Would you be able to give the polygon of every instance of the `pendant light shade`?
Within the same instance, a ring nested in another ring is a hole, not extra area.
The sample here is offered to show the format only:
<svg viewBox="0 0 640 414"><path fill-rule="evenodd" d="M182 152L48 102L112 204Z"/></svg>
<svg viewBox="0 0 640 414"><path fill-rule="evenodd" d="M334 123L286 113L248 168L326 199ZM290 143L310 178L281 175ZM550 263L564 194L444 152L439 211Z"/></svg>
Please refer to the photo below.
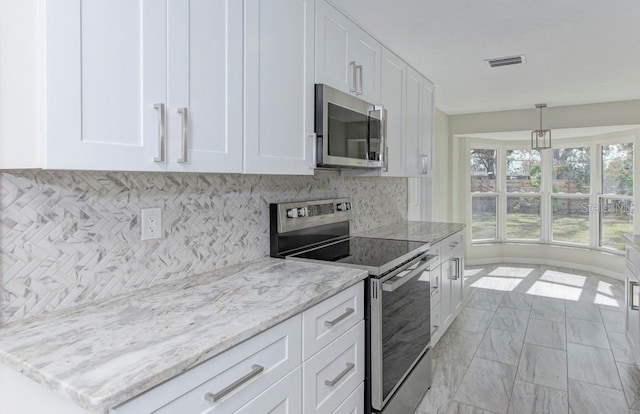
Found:
<svg viewBox="0 0 640 414"><path fill-rule="evenodd" d="M551 148L551 129L542 129L542 109L548 106L545 104L537 104L534 106L540 110L540 124L539 129L536 129L531 132L531 148L538 150L547 149Z"/></svg>

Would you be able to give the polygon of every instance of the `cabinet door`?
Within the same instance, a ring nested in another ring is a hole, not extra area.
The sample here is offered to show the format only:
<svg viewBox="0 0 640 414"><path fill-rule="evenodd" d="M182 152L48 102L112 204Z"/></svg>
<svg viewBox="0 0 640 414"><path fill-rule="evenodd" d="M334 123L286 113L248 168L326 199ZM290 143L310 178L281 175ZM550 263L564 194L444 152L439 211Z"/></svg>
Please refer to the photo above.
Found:
<svg viewBox="0 0 640 414"><path fill-rule="evenodd" d="M381 175L388 176L405 176L405 166L404 141L406 77L407 65L402 60L386 49L383 49L382 54L381 81L381 102L387 110L387 134L386 141L385 166Z"/></svg>
<svg viewBox="0 0 640 414"><path fill-rule="evenodd" d="M452 278L451 282L452 286L451 293L451 306L452 312L455 316L459 312L463 305L463 278L464 264L461 250L453 256L449 261L451 268Z"/></svg>
<svg viewBox="0 0 640 414"><path fill-rule="evenodd" d="M419 154L421 154L420 166L421 170L421 174L430 174L433 168L434 146L435 122L435 107L434 98L435 94L434 85L428 80L423 78L422 82L421 107L420 136L419 144L420 144Z"/></svg>
<svg viewBox="0 0 640 414"><path fill-rule="evenodd" d="M172 171L229 172L242 172L242 2L230 0L173 0L168 3L169 10L168 113L169 140L168 169Z"/></svg>
<svg viewBox="0 0 640 414"><path fill-rule="evenodd" d="M357 27L354 27L352 38L354 42L353 47L353 54L356 65L356 95L367 102L376 104L380 102L380 71L382 47L379 43L365 32Z"/></svg>
<svg viewBox="0 0 640 414"><path fill-rule="evenodd" d="M417 177L421 174L420 166L422 145L420 141L422 137L422 91L423 87L422 82L422 76L410 67L407 69L406 90L406 131L405 135L406 139L406 173L407 177Z"/></svg>
<svg viewBox="0 0 640 414"><path fill-rule="evenodd" d="M442 283L441 304L440 311L441 329L446 330L448 326L452 323L453 319L452 294L453 284L451 278L451 269L449 265L449 261L444 261L441 266Z"/></svg>
<svg viewBox="0 0 640 414"><path fill-rule="evenodd" d="M112 0L108 1L86 0L61 0L46 9L47 17L46 37L48 76L46 81L47 95L45 167L54 169L141 170L155 171L167 169L164 161L154 162L154 157L160 156L159 139L164 127L159 122L160 104L166 108L167 38L167 3L141 0Z"/></svg>
<svg viewBox="0 0 640 414"><path fill-rule="evenodd" d="M313 75L314 49L314 0L245 0L245 60L244 169L245 173L288 174L313 174L313 149L314 79Z"/></svg>
<svg viewBox="0 0 640 414"><path fill-rule="evenodd" d="M632 271L627 266L626 271L626 336L629 343L632 347L634 356L639 355L640 339L640 311L637 306L640 306L640 287L640 283Z"/></svg>
<svg viewBox="0 0 640 414"><path fill-rule="evenodd" d="M315 82L325 84L347 93L355 93L355 59L351 52L353 42L352 37L354 28L354 24L345 16L330 5L324 0L317 0L317 6L315 44L316 49L315 62Z"/></svg>

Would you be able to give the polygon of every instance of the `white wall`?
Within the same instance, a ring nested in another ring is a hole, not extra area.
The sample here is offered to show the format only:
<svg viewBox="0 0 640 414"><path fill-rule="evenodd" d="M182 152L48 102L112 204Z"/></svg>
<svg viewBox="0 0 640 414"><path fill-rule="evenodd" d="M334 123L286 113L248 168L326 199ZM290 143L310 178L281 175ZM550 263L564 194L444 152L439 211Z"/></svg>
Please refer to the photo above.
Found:
<svg viewBox="0 0 640 414"><path fill-rule="evenodd" d="M533 108L529 110L520 110L473 114L453 115L448 117L449 143L450 158L448 171L450 175L449 200L451 213L450 221L466 222L470 199L467 185L468 175L469 154L464 136L469 134L516 131L534 129L539 121L539 111ZM596 270L613 277L624 275L624 256L613 255L605 252L556 246L516 244L471 245L470 223L467 223L467 263L487 263L494 260L501 261L527 261L557 265L562 263L586 270ZM566 128L581 128L603 126L636 125L640 123L640 100L547 108L544 113L544 126L551 129ZM638 195L640 188L640 168L636 168L634 192ZM640 235L640 217L634 221L634 232ZM640 150L636 144L636 156Z"/></svg>
<svg viewBox="0 0 640 414"><path fill-rule="evenodd" d="M433 160L432 197L432 220L447 222L452 221L452 216L450 207L451 203L451 186L450 161L451 157L449 133L449 116L445 113L436 109L435 122L434 152L435 156Z"/></svg>

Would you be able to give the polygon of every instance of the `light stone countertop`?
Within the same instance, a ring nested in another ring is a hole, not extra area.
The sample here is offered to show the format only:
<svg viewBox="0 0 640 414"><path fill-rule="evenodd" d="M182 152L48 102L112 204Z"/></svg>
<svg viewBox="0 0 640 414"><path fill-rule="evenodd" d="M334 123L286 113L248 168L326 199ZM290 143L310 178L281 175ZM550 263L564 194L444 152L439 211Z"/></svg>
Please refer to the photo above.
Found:
<svg viewBox="0 0 640 414"><path fill-rule="evenodd" d="M455 233L464 229L465 225L458 223L435 222L415 221L402 221L370 230L368 231L356 234L356 236L389 239L405 240L423 242L434 244Z"/></svg>
<svg viewBox="0 0 640 414"><path fill-rule="evenodd" d="M92 412L103 412L173 377L343 290L366 278L367 273L363 270L279 259L265 258L257 261L159 285L91 304L70 308L37 318L14 322L0 328L0 362L16 369L36 381L71 399L80 406Z"/></svg>

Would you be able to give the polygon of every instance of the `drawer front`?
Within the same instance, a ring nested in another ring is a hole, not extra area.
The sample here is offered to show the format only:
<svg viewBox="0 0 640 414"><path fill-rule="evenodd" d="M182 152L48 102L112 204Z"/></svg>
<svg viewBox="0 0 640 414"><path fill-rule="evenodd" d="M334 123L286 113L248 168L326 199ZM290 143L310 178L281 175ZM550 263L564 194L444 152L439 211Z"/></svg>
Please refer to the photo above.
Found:
<svg viewBox="0 0 640 414"><path fill-rule="evenodd" d="M364 282L360 282L346 290L337 294L307 310L302 314L303 338L303 357L305 361L346 332L364 318Z"/></svg>
<svg viewBox="0 0 640 414"><path fill-rule="evenodd" d="M272 413L293 414L298 414L302 412L302 368L298 367L282 379L234 413L239 414Z"/></svg>
<svg viewBox="0 0 640 414"><path fill-rule="evenodd" d="M441 265L435 268L431 267L432 270L429 271L430 281L430 289L431 294L430 301L432 307L440 302L442 293L441 284L442 284Z"/></svg>
<svg viewBox="0 0 640 414"><path fill-rule="evenodd" d="M640 272L640 252L632 248L626 247L626 260L627 266L634 274L638 275Z"/></svg>
<svg viewBox="0 0 640 414"><path fill-rule="evenodd" d="M430 319L431 317L431 343L433 347L441 335L441 304L432 305Z"/></svg>
<svg viewBox="0 0 640 414"><path fill-rule="evenodd" d="M458 247L463 245L463 235L462 231L454 234L448 237L442 241L442 255L444 261L451 256L453 250L454 250Z"/></svg>
<svg viewBox="0 0 640 414"><path fill-rule="evenodd" d="M321 414L334 412L364 380L364 321L361 322L320 352L303 364L303 407L306 414L316 413Z"/></svg>
<svg viewBox="0 0 640 414"><path fill-rule="evenodd" d="M364 383L362 383L332 414L364 414Z"/></svg>
<svg viewBox="0 0 640 414"><path fill-rule="evenodd" d="M278 381L301 363L301 316L297 315L238 345L219 355L214 357L112 410L115 414L170 413L226 413L233 412Z"/></svg>

